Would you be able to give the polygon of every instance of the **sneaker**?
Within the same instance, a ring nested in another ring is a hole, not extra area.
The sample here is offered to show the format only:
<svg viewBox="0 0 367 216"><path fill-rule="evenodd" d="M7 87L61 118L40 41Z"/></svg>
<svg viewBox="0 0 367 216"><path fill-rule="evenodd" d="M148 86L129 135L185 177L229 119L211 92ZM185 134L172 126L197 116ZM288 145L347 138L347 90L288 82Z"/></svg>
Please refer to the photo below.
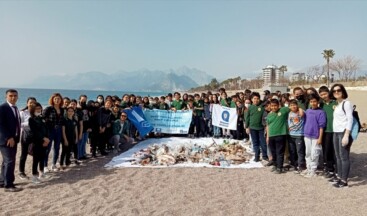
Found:
<svg viewBox="0 0 367 216"><path fill-rule="evenodd" d="M44 173L49 173L51 171L47 168L49 167L44 167Z"/></svg>
<svg viewBox="0 0 367 216"><path fill-rule="evenodd" d="M307 178L312 178L317 176L315 172L313 171L311 171L307 174L303 176Z"/></svg>
<svg viewBox="0 0 367 216"><path fill-rule="evenodd" d="M274 173L276 174L280 174L284 172L283 171L282 169L276 169Z"/></svg>
<svg viewBox="0 0 367 216"><path fill-rule="evenodd" d="M341 181L332 185L336 188L348 188L348 183L346 182Z"/></svg>
<svg viewBox="0 0 367 216"><path fill-rule="evenodd" d="M300 175L304 176L308 174L310 172L306 169L304 170L300 173Z"/></svg>
<svg viewBox="0 0 367 216"><path fill-rule="evenodd" d="M277 170L276 166L273 166L271 170L271 172L273 172Z"/></svg>
<svg viewBox="0 0 367 216"><path fill-rule="evenodd" d="M47 179L51 178L51 176L45 173L41 173L39 177L39 179Z"/></svg>
<svg viewBox="0 0 367 216"><path fill-rule="evenodd" d="M34 176L32 178L32 182L35 184L40 184L41 182L38 177Z"/></svg>
<svg viewBox="0 0 367 216"><path fill-rule="evenodd" d="M333 172L328 172L326 173L325 173L323 177L327 179L333 178L335 176Z"/></svg>
<svg viewBox="0 0 367 216"><path fill-rule="evenodd" d="M254 160L254 162L260 162L260 159L257 157L255 157Z"/></svg>
<svg viewBox="0 0 367 216"><path fill-rule="evenodd" d="M335 183L339 183L340 181L340 179L334 176L334 177L328 180L329 183L334 184Z"/></svg>
<svg viewBox="0 0 367 216"><path fill-rule="evenodd" d="M28 180L30 178L24 173L20 173L19 176L20 179L24 180Z"/></svg>
<svg viewBox="0 0 367 216"><path fill-rule="evenodd" d="M265 166L273 166L275 163L273 161L269 161Z"/></svg>
<svg viewBox="0 0 367 216"><path fill-rule="evenodd" d="M54 172L56 172L60 170L55 166L57 165L52 165L51 170Z"/></svg>

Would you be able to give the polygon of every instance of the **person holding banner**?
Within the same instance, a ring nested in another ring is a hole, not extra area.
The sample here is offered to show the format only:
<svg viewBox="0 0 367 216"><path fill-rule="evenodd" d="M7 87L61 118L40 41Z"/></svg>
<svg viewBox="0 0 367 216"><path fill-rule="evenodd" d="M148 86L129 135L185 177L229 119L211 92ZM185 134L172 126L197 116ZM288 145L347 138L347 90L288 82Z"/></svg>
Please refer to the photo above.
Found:
<svg viewBox="0 0 367 216"><path fill-rule="evenodd" d="M203 114L204 110L204 104L203 100L200 99L200 95L199 94L195 94L194 96L195 100L193 106L194 104L194 111L195 113L194 118L194 122L196 130L196 137L199 138L201 134L203 137L205 134L205 130Z"/></svg>
<svg viewBox="0 0 367 216"><path fill-rule="evenodd" d="M225 92L224 91L221 95L221 97L220 104L225 107L236 108L236 106L235 102L231 100L232 99L227 97L227 93ZM231 134L231 130L227 129L224 129L223 127L222 132L223 137L228 138L233 138L233 136Z"/></svg>
<svg viewBox="0 0 367 216"><path fill-rule="evenodd" d="M246 122L246 133L250 135L252 140L254 152L255 152L255 156L254 161L259 163L260 159L260 149L261 149L263 161L264 160L268 161L267 147L266 145L264 129L263 122L263 116L265 111L264 107L260 103L260 94L256 92L253 92L251 96L252 105L250 105L246 114L245 120Z"/></svg>
<svg viewBox="0 0 367 216"><path fill-rule="evenodd" d="M185 103L181 98L180 100L181 96L179 92L175 92L174 95L175 99L172 103L171 108L173 111L181 110L185 110L186 109L186 105Z"/></svg>

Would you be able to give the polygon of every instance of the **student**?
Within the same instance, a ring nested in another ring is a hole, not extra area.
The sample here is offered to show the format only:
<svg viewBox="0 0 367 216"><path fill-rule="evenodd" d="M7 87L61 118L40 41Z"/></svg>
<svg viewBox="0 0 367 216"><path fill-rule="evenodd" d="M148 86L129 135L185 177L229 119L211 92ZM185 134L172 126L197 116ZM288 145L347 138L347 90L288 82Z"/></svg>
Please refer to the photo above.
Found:
<svg viewBox="0 0 367 216"><path fill-rule="evenodd" d="M70 98L68 97L64 97L63 100L63 104L62 108L64 109L68 107L71 102Z"/></svg>
<svg viewBox="0 0 367 216"><path fill-rule="evenodd" d="M304 129L304 125L305 121L304 112L300 107L299 109L297 100L292 99L289 103L290 112L288 117L289 137L288 141L290 153L290 160L291 164L295 169L295 173L298 174L302 173L302 171L306 169L305 152Z"/></svg>
<svg viewBox="0 0 367 216"><path fill-rule="evenodd" d="M114 151L113 151L115 154L121 151L123 148L126 149L133 143L133 139L130 136L130 124L128 120L127 119L127 114L123 111L120 116L120 119L116 120L113 124L113 135L111 138L110 142L113 143L114 147Z"/></svg>
<svg viewBox="0 0 367 216"><path fill-rule="evenodd" d="M264 133L264 127L262 123L262 120L264 112L264 108L260 103L260 94L256 92L253 92L251 96L252 104L253 105L250 105L245 118L246 120L246 133L250 135L252 140L253 148L255 153L255 157L254 161L256 162L260 161L260 149L261 151L263 160L269 161L268 160L267 149L265 137Z"/></svg>
<svg viewBox="0 0 367 216"><path fill-rule="evenodd" d="M220 104L225 107L230 107L234 106L235 108L235 104L232 105L232 103L231 99L227 97L227 93L224 91L223 90L225 89L222 89L222 91L220 99ZM228 129L223 128L222 130L222 134L224 138L232 139L233 137L230 130Z"/></svg>
<svg viewBox="0 0 367 216"><path fill-rule="evenodd" d="M179 92L175 92L174 95L175 99L172 103L171 105L171 109L174 111L180 110L184 110L186 109L186 105L184 101L181 98L180 100L181 96Z"/></svg>
<svg viewBox="0 0 367 216"><path fill-rule="evenodd" d="M82 137L78 145L78 160L83 160L87 159L86 149L86 145L88 140L89 134L91 132L90 115L90 105L92 101L90 101L88 105L86 102L87 102L87 96L85 95L81 95L79 98L79 109L78 107L79 113L80 111L82 115L81 117L83 122Z"/></svg>
<svg viewBox="0 0 367 216"><path fill-rule="evenodd" d="M333 140L333 120L334 110L337 105L336 101L331 99L330 96L330 92L328 88L329 87L323 86L319 88L319 94L322 100L323 100L320 106L325 112L326 114L326 118L327 122L326 127L324 131L322 145L323 150L324 172L324 177L329 178L334 177L335 173L335 154Z"/></svg>
<svg viewBox="0 0 367 216"><path fill-rule="evenodd" d="M160 98L159 107L160 110L169 110L169 107L167 103L166 104L166 100L165 96L161 96Z"/></svg>
<svg viewBox="0 0 367 216"><path fill-rule="evenodd" d="M31 108L35 105L37 101L34 97L29 97L27 100L27 106L23 109L20 112L21 126L21 130L22 128L20 143L21 141L21 153L19 165L19 178L22 179L28 179L28 177L25 173L25 166L28 153L28 147L32 140L32 136L29 125L29 121L28 121L31 116L30 113Z"/></svg>
<svg viewBox="0 0 367 216"><path fill-rule="evenodd" d="M194 122L196 129L196 137L198 138L205 135L205 128L203 115L204 109L204 101L202 100L201 99L199 94L195 94L194 97L194 104L193 102L194 107L194 111L195 113L194 118Z"/></svg>
<svg viewBox="0 0 367 216"><path fill-rule="evenodd" d="M333 127L334 135L333 134L334 149L336 157L337 176L329 181L336 183L333 186L337 188L343 188L348 187L348 180L350 168L350 159L349 157L351 146L354 140L350 135L353 123L353 106L351 102L347 100L348 96L347 92L345 88L342 84L334 84L331 88L332 95L336 100L338 105L336 107L334 111Z"/></svg>
<svg viewBox="0 0 367 216"><path fill-rule="evenodd" d="M110 100L106 100L105 105L104 107L99 108L96 115L98 128L98 132L99 132L97 137L98 141L98 147L100 151L101 155L107 155L106 149L106 145L110 137L109 130L110 127L111 129L111 111L110 109L112 105L112 101Z"/></svg>
<svg viewBox="0 0 367 216"><path fill-rule="evenodd" d="M67 117L63 119L62 130L63 138L62 147L62 151L61 155L60 164L61 168L64 169L70 165L71 163L70 158L71 148L78 143L78 134L77 123L74 118L75 112L73 107L69 106L66 110L67 114ZM78 164L79 164L76 159L75 161L77 165ZM64 165L65 162L66 167Z"/></svg>
<svg viewBox="0 0 367 216"><path fill-rule="evenodd" d="M78 137L77 135L78 142L74 143L76 144L72 146L70 146L70 150L74 153L74 158L75 160L79 160L78 155L79 155L78 150L79 152L79 144L82 139L83 133L83 114L81 110L77 108L77 101L74 99L72 99L69 106L73 108L75 113L74 115L74 119L77 123L77 125Z"/></svg>
<svg viewBox="0 0 367 216"><path fill-rule="evenodd" d="M208 137L210 136L212 132L211 117L210 105L209 101L209 97L205 97L204 100L204 112L203 116L204 120L204 135Z"/></svg>
<svg viewBox="0 0 367 216"><path fill-rule="evenodd" d="M187 105L188 110L192 110L192 120L189 127L188 136L190 138L194 138L195 126L194 120L195 118L196 113L194 111L194 101L192 100L188 100Z"/></svg>
<svg viewBox="0 0 367 216"><path fill-rule="evenodd" d="M173 107L172 106L173 100L172 93L168 93L170 94L167 94L166 101L165 101L169 108Z"/></svg>
<svg viewBox="0 0 367 216"><path fill-rule="evenodd" d="M122 98L122 102L120 103L120 107L123 109L125 109L129 107L130 98L128 94L124 94Z"/></svg>
<svg viewBox="0 0 367 216"><path fill-rule="evenodd" d="M303 89L300 87L295 87L293 90L293 94L295 99L296 99L298 103L298 107L304 110L306 110L306 102Z"/></svg>
<svg viewBox="0 0 367 216"><path fill-rule="evenodd" d="M287 130L287 121L288 117L289 109L288 107L284 107L280 108L280 102L276 99L270 99L271 112L267 116L266 120L267 124L267 135L266 140L270 148L273 159L274 167L271 169L277 174L283 173L283 168L284 158L286 143L286 139L288 131Z"/></svg>
<svg viewBox="0 0 367 216"><path fill-rule="evenodd" d="M42 108L41 104L36 102L34 106L30 107L29 112L30 112L29 125L30 131L32 132L33 152L33 157L32 172L33 176L31 181L36 184L41 183L40 179L48 178L51 176L46 175L44 171L44 158L46 154L47 148L50 141L48 137L49 137L49 132L44 120L42 116ZM38 165L40 173L38 172Z"/></svg>
<svg viewBox="0 0 367 216"><path fill-rule="evenodd" d="M307 170L304 171L303 175L308 178L315 177L319 161L319 158L322 153L322 138L324 130L326 126L326 115L325 111L319 108L319 96L315 94L312 94L307 97L310 105L310 109L307 109L305 113L306 117L304 127L304 132L306 151L306 160Z"/></svg>
<svg viewBox="0 0 367 216"><path fill-rule="evenodd" d="M240 140L242 140L244 137L244 116L244 110L245 108L243 103L239 100L236 101L237 113L238 116L237 121L237 130L235 132L235 139Z"/></svg>
<svg viewBox="0 0 367 216"><path fill-rule="evenodd" d="M220 104L219 103L217 95L213 95L212 100L210 103L210 111L212 114L213 110L213 106L216 104ZM213 136L214 138L218 138L220 137L220 133L221 133L220 127L216 126L213 125Z"/></svg>

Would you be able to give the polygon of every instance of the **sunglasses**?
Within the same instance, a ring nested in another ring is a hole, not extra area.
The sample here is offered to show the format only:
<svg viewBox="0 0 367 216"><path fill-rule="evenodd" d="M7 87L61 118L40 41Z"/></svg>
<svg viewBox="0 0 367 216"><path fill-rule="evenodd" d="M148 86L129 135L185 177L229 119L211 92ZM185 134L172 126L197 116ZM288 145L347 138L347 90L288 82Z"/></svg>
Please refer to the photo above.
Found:
<svg viewBox="0 0 367 216"><path fill-rule="evenodd" d="M340 89L335 89L331 92L335 93L339 93L343 91Z"/></svg>

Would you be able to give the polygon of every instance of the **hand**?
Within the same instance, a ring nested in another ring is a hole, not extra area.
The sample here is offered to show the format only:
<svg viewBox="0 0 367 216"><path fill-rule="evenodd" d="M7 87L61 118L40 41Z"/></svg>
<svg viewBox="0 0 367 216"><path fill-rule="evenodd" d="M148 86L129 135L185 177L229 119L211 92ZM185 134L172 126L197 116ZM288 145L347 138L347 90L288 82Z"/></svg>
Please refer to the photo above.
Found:
<svg viewBox="0 0 367 216"><path fill-rule="evenodd" d="M69 146L68 140L67 142L65 139L64 144L65 146Z"/></svg>
<svg viewBox="0 0 367 216"><path fill-rule="evenodd" d="M269 137L266 137L266 142L268 146L269 144Z"/></svg>
<svg viewBox="0 0 367 216"><path fill-rule="evenodd" d="M246 128L246 134L250 134L250 129L248 128Z"/></svg>
<svg viewBox="0 0 367 216"><path fill-rule="evenodd" d="M80 140L82 140L82 136L84 135L80 134L78 138Z"/></svg>
<svg viewBox="0 0 367 216"><path fill-rule="evenodd" d="M44 141L42 145L43 147L47 147L49 143L49 142Z"/></svg>
<svg viewBox="0 0 367 216"><path fill-rule="evenodd" d="M342 146L344 147L348 145L349 143L349 136L348 135L344 135L342 139Z"/></svg>
<svg viewBox="0 0 367 216"><path fill-rule="evenodd" d="M107 123L107 128L111 127L111 124L109 123Z"/></svg>
<svg viewBox="0 0 367 216"><path fill-rule="evenodd" d="M79 140L77 139L75 139L75 143L78 144L79 142Z"/></svg>
<svg viewBox="0 0 367 216"><path fill-rule="evenodd" d="M46 142L46 147L48 145L50 141L49 138L45 137L43 139L45 145Z"/></svg>
<svg viewBox="0 0 367 216"><path fill-rule="evenodd" d="M323 144L322 143L322 140L318 139L316 144L319 145Z"/></svg>
<svg viewBox="0 0 367 216"><path fill-rule="evenodd" d="M88 128L90 129L87 129L87 132L92 132L92 129Z"/></svg>
<svg viewBox="0 0 367 216"><path fill-rule="evenodd" d="M7 146L12 147L16 146L15 145L15 143L14 138L10 138L9 140L8 138L7 145Z"/></svg>

